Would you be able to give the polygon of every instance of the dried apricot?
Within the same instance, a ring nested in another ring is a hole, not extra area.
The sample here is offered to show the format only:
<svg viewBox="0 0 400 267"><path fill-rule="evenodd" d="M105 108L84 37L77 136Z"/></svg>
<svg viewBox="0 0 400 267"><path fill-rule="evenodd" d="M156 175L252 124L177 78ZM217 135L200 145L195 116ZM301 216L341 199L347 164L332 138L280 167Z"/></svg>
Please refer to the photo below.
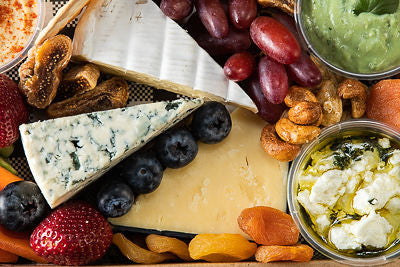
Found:
<svg viewBox="0 0 400 267"><path fill-rule="evenodd" d="M259 206L251 208L244 209L238 217L238 223L240 228L253 239L256 243L264 245L293 245L297 243L299 236L299 231L294 222L291 216L277 209L264 206Z"/></svg>
<svg viewBox="0 0 400 267"><path fill-rule="evenodd" d="M152 264L157 263L163 262L163 261L176 259L175 255L168 253L158 253L154 252L144 249L137 245L132 242L128 239L121 233L113 234L112 243L116 245L124 256L136 263Z"/></svg>
<svg viewBox="0 0 400 267"><path fill-rule="evenodd" d="M250 242L242 236L238 234L198 234L189 244L189 251L191 258L197 260L201 259L210 262L235 262L247 259L253 256L258 246L254 243Z"/></svg>
<svg viewBox="0 0 400 267"><path fill-rule="evenodd" d="M293 246L260 246L255 253L255 257L257 261L265 263L275 261L290 261L305 262L310 261L313 255L313 249L307 245L300 244Z"/></svg>
<svg viewBox="0 0 400 267"><path fill-rule="evenodd" d="M388 124L400 130L400 79L395 79L391 80L383 80L374 85L371 89L367 102L367 108L366 113L368 118L377 120Z"/></svg>
<svg viewBox="0 0 400 267"><path fill-rule="evenodd" d="M190 257L188 249L188 245L182 241L178 239L170 237L162 236L154 234L151 234L146 237L146 242L148 249L154 252L159 253L163 253L168 252L173 254L186 261L192 261L191 257Z"/></svg>

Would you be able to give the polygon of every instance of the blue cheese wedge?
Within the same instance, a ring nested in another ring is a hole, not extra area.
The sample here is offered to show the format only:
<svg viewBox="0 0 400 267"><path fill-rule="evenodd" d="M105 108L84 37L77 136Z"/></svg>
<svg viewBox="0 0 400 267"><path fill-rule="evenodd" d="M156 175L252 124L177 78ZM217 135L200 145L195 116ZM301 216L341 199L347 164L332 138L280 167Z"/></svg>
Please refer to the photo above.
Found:
<svg viewBox="0 0 400 267"><path fill-rule="evenodd" d="M164 15L157 5L152 0L92 0L81 18L75 31L73 43L73 56L78 59L95 63L104 71L113 73L134 81L147 84L157 88L171 91L176 93L193 97L200 97L218 101L222 101L243 107L256 112L257 107L237 83L229 80L225 77L223 68L204 50L196 42L186 31L175 22Z"/></svg>
<svg viewBox="0 0 400 267"><path fill-rule="evenodd" d="M119 109L97 112L21 125L20 129L21 137L27 159L34 178L50 207L54 208L67 200L87 185L101 176L119 162L140 148L152 139L184 118L203 103L202 99L188 100L181 99L171 102L161 102L141 105Z"/></svg>

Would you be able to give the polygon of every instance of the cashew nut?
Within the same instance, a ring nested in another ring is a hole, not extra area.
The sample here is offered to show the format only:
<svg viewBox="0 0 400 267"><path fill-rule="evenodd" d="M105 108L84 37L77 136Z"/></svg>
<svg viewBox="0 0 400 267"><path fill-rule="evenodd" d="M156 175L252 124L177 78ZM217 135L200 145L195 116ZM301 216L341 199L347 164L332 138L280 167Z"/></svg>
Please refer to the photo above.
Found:
<svg viewBox="0 0 400 267"><path fill-rule="evenodd" d="M297 86L291 86L284 100L285 104L289 107L293 107L301 102L307 101L308 102L313 102L318 103L318 101L315 95L309 90L305 88Z"/></svg>
<svg viewBox="0 0 400 267"><path fill-rule="evenodd" d="M294 123L288 119L282 118L276 123L275 128L277 134L285 141L292 144L302 144L307 143L311 141L319 135L321 131L319 127L315 126L308 126L298 125Z"/></svg>
<svg viewBox="0 0 400 267"><path fill-rule="evenodd" d="M312 55L310 57L311 59L320 71L322 76L322 80L324 81L329 80L333 81L336 86L343 78L341 76L337 75L328 69L319 59ZM318 89L318 86L317 87Z"/></svg>
<svg viewBox="0 0 400 267"><path fill-rule="evenodd" d="M290 109L288 113L288 118L293 122L297 124L305 125L309 125L314 123L317 122L320 117L321 117L322 111L321 107L319 103L309 102L304 101L299 103Z"/></svg>
<svg viewBox="0 0 400 267"><path fill-rule="evenodd" d="M320 116L316 122L311 125L315 126L320 126L322 122L323 118L323 115L322 110L321 108L321 112Z"/></svg>
<svg viewBox="0 0 400 267"><path fill-rule="evenodd" d="M323 118L321 124L324 126L328 126L337 123L341 120L343 110L342 99L338 96L337 91L335 84L332 80L328 80L321 83L321 87L316 96L318 100L322 107Z"/></svg>
<svg viewBox="0 0 400 267"><path fill-rule="evenodd" d="M358 118L362 117L365 113L367 105L367 86L359 81L352 79L346 79L340 83L338 89L338 95L344 99L350 99L352 108L352 118Z"/></svg>
<svg viewBox="0 0 400 267"><path fill-rule="evenodd" d="M343 112L341 120L342 121L340 122L345 121L352 119L351 111L346 109L344 109Z"/></svg>
<svg viewBox="0 0 400 267"><path fill-rule="evenodd" d="M298 145L290 144L281 140L276 134L275 129L273 125L268 125L264 127L261 136L261 144L266 153L271 156L271 157L280 161L287 162L292 161L299 154L300 150L300 146Z"/></svg>
<svg viewBox="0 0 400 267"><path fill-rule="evenodd" d="M289 116L288 115L289 109L285 109L280 117L281 118L288 118Z"/></svg>

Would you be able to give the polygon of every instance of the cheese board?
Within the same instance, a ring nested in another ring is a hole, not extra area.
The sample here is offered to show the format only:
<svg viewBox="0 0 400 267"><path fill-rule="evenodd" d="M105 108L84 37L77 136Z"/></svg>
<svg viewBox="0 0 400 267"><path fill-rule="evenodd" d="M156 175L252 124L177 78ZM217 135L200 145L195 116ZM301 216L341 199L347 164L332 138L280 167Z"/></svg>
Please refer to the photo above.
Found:
<svg viewBox="0 0 400 267"><path fill-rule="evenodd" d="M354 0L344 3L339 1L223 0L86 0L0 0L0 29L6 51L0 52L0 171L0 262L21 264L48 263L59 265L107 265L141 263L150 266L198 266L249 266L267 262L271 265L361 265L398 264L399 250L400 178L400 137L398 119L399 65L395 42L398 38L399 1L384 0L385 4ZM359 21L368 21L366 28L360 31ZM15 27L10 32L4 30L11 21ZM23 23L25 31L21 32L18 23ZM341 32L350 27L344 39ZM324 14L331 11L331 22ZM379 54L392 55L381 59Z"/></svg>

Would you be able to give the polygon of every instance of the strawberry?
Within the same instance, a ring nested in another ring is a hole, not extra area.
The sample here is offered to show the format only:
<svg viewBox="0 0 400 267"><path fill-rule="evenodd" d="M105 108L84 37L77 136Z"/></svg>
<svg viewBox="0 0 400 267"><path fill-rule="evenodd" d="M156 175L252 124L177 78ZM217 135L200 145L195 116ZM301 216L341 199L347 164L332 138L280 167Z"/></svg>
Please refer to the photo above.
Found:
<svg viewBox="0 0 400 267"><path fill-rule="evenodd" d="M45 219L36 228L31 235L30 241L30 245L36 254L55 264L62 265L83 265L103 257L111 243L112 237L112 230L109 224L103 216L91 205L82 201L74 201L66 204L55 210Z"/></svg>
<svg viewBox="0 0 400 267"><path fill-rule="evenodd" d="M28 118L28 112L22 97L19 91L17 84L10 79L4 75L0 74L0 148L8 146L14 143L18 139L19 135L18 128L20 124L27 122Z"/></svg>

